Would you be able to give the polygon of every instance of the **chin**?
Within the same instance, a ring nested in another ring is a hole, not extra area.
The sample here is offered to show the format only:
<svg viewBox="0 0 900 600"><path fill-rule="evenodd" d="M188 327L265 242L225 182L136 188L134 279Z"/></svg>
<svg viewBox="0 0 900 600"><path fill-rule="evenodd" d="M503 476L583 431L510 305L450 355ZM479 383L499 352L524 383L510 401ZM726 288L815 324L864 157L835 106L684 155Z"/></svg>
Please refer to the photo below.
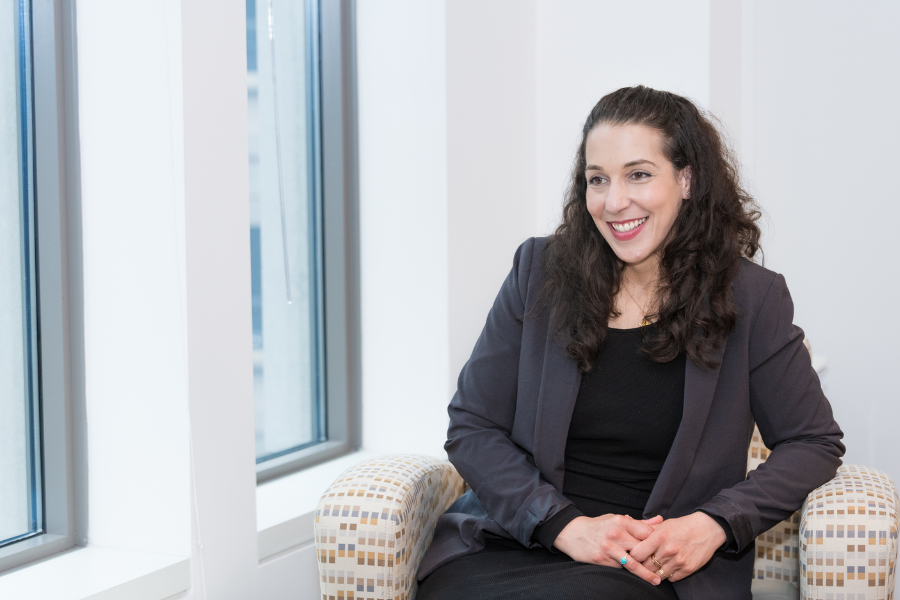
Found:
<svg viewBox="0 0 900 600"><path fill-rule="evenodd" d="M616 252L617 257L625 263L629 265L634 265L639 264L645 261L649 257L649 252L630 252L622 253Z"/></svg>

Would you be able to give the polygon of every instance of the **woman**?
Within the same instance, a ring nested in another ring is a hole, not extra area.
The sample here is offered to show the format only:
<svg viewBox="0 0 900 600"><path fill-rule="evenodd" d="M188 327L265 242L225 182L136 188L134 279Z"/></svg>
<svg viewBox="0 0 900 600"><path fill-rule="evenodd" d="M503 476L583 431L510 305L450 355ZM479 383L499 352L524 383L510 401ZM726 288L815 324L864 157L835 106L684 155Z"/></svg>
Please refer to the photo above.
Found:
<svg viewBox="0 0 900 600"><path fill-rule="evenodd" d="M600 99L585 123L561 225L552 238L527 240L519 249L449 407L448 456L471 488L439 520L433 542L420 567L420 600L459 598L678 598L685 600L750 597L754 538L795 511L811 490L833 477L845 448L803 343L803 332L792 324L793 306L783 278L749 261L759 250L758 210L739 184L735 165L714 126L684 97L639 86L621 89ZM746 452L755 422L772 453L766 462L745 478Z"/></svg>

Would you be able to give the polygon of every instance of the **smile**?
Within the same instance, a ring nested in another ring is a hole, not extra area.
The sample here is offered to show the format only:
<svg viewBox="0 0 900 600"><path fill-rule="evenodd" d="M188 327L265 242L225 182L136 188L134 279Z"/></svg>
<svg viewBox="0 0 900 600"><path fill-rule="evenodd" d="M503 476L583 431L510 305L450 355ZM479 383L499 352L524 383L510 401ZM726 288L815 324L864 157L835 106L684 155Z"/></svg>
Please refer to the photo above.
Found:
<svg viewBox="0 0 900 600"><path fill-rule="evenodd" d="M643 218L624 222L609 222L610 226L616 231L620 233L626 233L638 227L644 223L647 219L647 217Z"/></svg>
<svg viewBox="0 0 900 600"><path fill-rule="evenodd" d="M607 222L611 235L617 240L621 242L626 242L635 238L643 231L643 227L649 217L643 217L643 218L625 221L613 222Z"/></svg>

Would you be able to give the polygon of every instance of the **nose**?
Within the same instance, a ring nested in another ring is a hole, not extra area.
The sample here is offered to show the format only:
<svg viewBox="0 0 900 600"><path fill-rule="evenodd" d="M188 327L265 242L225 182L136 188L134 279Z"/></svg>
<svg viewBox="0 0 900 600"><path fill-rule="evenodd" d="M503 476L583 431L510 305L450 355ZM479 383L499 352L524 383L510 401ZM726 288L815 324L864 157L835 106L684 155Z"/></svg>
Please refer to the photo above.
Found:
<svg viewBox="0 0 900 600"><path fill-rule="evenodd" d="M631 202L628 196L627 186L619 179L611 181L606 201L606 211L611 214L616 214L621 212L627 208Z"/></svg>

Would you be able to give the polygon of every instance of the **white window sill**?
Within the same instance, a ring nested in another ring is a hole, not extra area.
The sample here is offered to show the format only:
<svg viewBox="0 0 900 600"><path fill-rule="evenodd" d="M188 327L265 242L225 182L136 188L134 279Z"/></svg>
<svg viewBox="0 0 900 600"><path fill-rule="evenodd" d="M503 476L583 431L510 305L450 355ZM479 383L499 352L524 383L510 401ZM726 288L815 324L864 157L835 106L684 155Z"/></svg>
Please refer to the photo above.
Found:
<svg viewBox="0 0 900 600"><path fill-rule="evenodd" d="M0 577L0 598L39 600L111 600L125 598L132 600L163 600L190 589L190 559L185 557L138 551L89 546L68 551L38 563L25 566Z"/></svg>
<svg viewBox="0 0 900 600"><path fill-rule="evenodd" d="M259 560L263 561L314 540L314 520L315 510L322 493L343 471L362 461L377 456L372 452L360 451L257 486L257 520Z"/></svg>

